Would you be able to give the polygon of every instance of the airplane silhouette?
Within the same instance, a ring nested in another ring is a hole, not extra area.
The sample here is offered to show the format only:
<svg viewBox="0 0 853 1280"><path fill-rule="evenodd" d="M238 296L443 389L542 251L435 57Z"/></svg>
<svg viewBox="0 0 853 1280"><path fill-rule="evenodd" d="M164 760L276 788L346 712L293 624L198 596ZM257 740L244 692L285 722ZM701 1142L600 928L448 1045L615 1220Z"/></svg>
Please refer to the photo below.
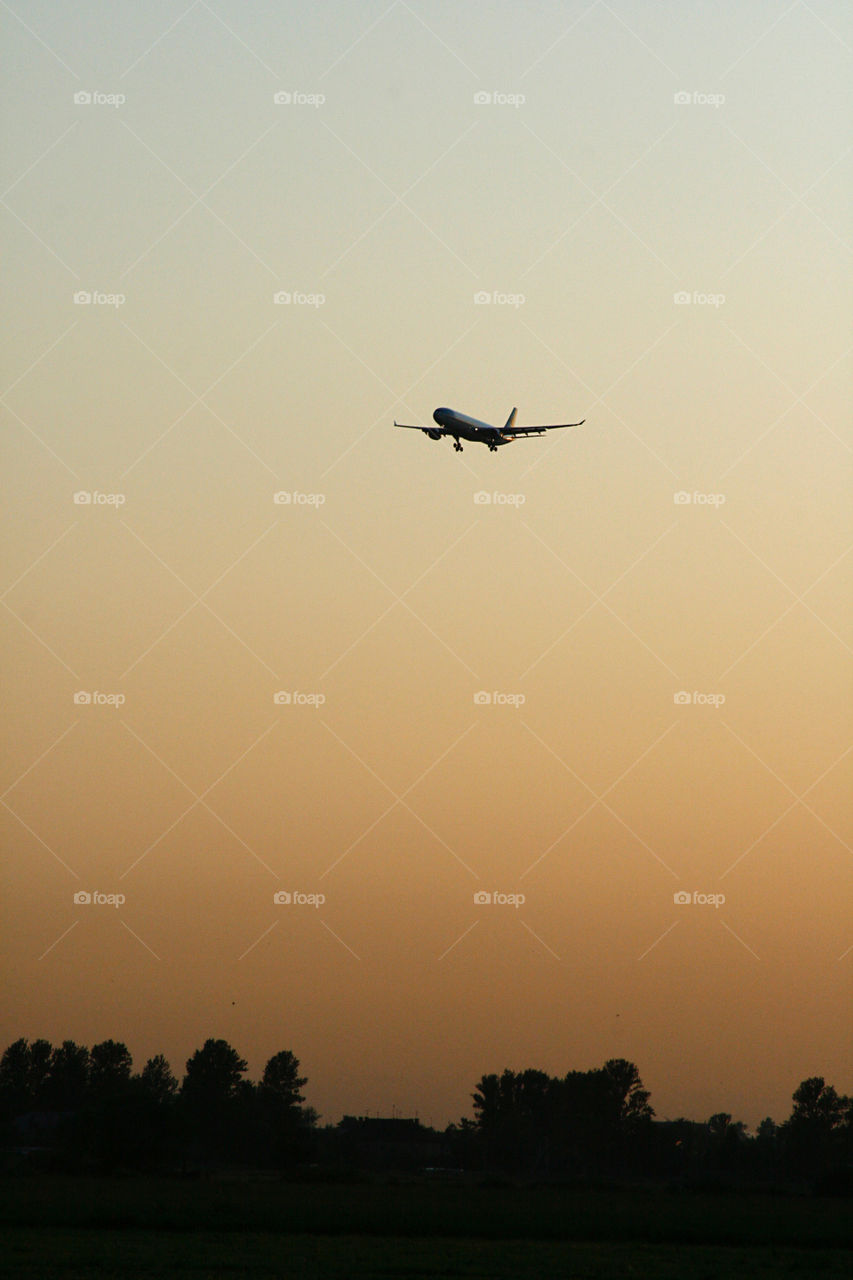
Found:
<svg viewBox="0 0 853 1280"><path fill-rule="evenodd" d="M435 441L445 436L454 437L454 450L462 452L461 440L484 443L492 451L519 438L543 434L547 431L582 425L585 420L573 423L518 427L514 426L517 409L513 408L503 428L489 424L449 408L439 407L433 413L434 421L439 425L430 427L394 422L394 426L422 431Z"/></svg>

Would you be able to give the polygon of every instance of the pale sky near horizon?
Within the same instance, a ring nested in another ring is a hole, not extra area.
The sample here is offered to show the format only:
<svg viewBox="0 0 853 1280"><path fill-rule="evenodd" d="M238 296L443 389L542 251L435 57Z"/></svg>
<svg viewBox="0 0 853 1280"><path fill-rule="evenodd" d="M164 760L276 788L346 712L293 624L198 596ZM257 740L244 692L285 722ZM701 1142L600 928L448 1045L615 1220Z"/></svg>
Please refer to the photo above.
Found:
<svg viewBox="0 0 853 1280"><path fill-rule="evenodd" d="M227 1038L258 1074L274 1051L292 1048L309 1080L306 1099L330 1122L346 1113L415 1114L437 1126L470 1114L470 1094L482 1073L535 1066L556 1076L622 1056L636 1062L659 1117L785 1119L795 1087L814 1074L851 1093L851 653L851 12L825 0L699 6L626 0L463 6L436 0L270 6L233 0L0 6L5 62L1 206L7 279L3 373L5 725L2 788L5 996L0 1039L125 1040L137 1066L162 1051L177 1074L206 1037ZM439 404L491 421L586 424L490 452L393 429L393 420L429 425ZM123 895L122 904L74 902L78 894Z"/></svg>

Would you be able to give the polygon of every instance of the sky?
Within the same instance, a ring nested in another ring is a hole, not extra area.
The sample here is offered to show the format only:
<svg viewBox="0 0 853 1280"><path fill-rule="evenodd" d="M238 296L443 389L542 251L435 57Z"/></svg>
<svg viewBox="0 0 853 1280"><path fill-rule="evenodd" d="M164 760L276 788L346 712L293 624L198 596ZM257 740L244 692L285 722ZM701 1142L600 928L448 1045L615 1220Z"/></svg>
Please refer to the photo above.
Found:
<svg viewBox="0 0 853 1280"><path fill-rule="evenodd" d="M137 1068L162 1051L177 1074L207 1037L228 1039L258 1078L273 1052L293 1050L324 1123L348 1114L416 1115L437 1127L471 1114L471 1093L483 1073L533 1067L558 1076L621 1056L636 1063L659 1118L786 1119L795 1087L813 1074L852 1092L851 1051L851 545L851 10L831 0L690 5L622 0L464 6L438 0L315 4L166 0L125 4L13 0L0 9L5 58L1 212L7 278L2 379L4 724L2 775L4 995L0 1039L124 1040ZM585 423L491 451L394 429L394 421L428 425L441 404L496 424Z"/></svg>

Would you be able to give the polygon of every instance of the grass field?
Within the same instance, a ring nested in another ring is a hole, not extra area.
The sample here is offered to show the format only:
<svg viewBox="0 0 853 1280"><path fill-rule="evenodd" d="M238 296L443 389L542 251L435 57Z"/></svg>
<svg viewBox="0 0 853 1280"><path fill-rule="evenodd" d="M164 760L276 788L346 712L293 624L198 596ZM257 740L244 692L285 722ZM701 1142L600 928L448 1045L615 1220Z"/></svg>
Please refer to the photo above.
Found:
<svg viewBox="0 0 853 1280"><path fill-rule="evenodd" d="M468 1277L484 1280L624 1280L629 1276L649 1280L778 1280L781 1276L808 1280L851 1280L851 1255L842 1251L676 1245L620 1244L555 1241L507 1241L385 1236L315 1236L262 1233L171 1232L151 1230L37 1230L30 1228L3 1231L4 1272L10 1278L39 1276L47 1280L86 1280L128 1277L138 1280L167 1276L194 1278L227 1277L231 1280L399 1280L421 1277Z"/></svg>
<svg viewBox="0 0 853 1280"><path fill-rule="evenodd" d="M694 1195L661 1190L585 1190L427 1185L327 1184L36 1177L4 1180L0 1210L4 1271L9 1276L91 1280L95 1277L216 1277L288 1280L348 1277L369 1278L455 1277L602 1280L631 1277L653 1280L747 1280L790 1276L808 1280L849 1280L853 1271L853 1229L848 1201L749 1195Z"/></svg>

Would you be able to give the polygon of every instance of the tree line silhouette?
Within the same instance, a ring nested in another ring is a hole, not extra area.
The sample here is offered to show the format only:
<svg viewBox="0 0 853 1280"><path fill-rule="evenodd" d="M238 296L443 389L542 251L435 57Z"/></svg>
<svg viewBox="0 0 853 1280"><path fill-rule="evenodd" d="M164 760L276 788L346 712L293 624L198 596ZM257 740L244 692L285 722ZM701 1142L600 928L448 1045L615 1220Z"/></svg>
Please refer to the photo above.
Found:
<svg viewBox="0 0 853 1280"><path fill-rule="evenodd" d="M6 1147L16 1141L20 1149L54 1154L53 1167L147 1167L164 1164L195 1165L234 1161L273 1167L297 1163L310 1155L310 1135L318 1117L312 1108L305 1107L298 1061L289 1050L271 1056L257 1085L244 1078L248 1065L226 1041L210 1039L188 1059L180 1085L163 1054L148 1059L141 1072L133 1075L131 1054L124 1044L110 1039L88 1049L69 1040L54 1048L48 1041L19 1039L6 1049L0 1061L0 1115Z"/></svg>
<svg viewBox="0 0 853 1280"><path fill-rule="evenodd" d="M0 1060L0 1134L6 1171L142 1169L191 1173L226 1166L281 1170L318 1169L345 1175L362 1169L419 1171L438 1176L473 1174L580 1180L649 1178L708 1185L799 1184L827 1191L851 1191L853 1102L818 1076L804 1080L793 1094L791 1115L780 1125L767 1117L752 1134L728 1113L716 1113L705 1123L657 1120L636 1066L623 1059L610 1059L600 1068L553 1077L534 1069L482 1075L472 1095L474 1116L437 1132L414 1119L345 1116L338 1125L320 1126L317 1111L306 1105L298 1060L289 1049L272 1055L257 1083L246 1079L247 1063L224 1039L209 1039L189 1057L180 1083L163 1055L152 1056L136 1074L126 1045L110 1039L88 1048L67 1039L60 1045L21 1038L7 1047Z"/></svg>

